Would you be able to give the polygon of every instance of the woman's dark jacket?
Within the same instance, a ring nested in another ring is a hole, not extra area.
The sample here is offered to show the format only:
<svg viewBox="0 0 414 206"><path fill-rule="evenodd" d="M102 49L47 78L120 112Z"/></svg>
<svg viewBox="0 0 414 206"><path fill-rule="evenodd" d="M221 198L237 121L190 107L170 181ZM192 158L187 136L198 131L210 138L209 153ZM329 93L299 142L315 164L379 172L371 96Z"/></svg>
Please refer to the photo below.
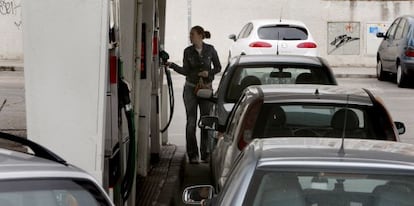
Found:
<svg viewBox="0 0 414 206"><path fill-rule="evenodd" d="M172 63L171 67L178 73L186 76L186 81L192 84L196 84L199 82L199 78L198 73L202 71L208 71L209 75L207 78L203 78L204 83L211 83L214 79L214 75L221 71L221 65L218 57L217 52L213 46L209 44L203 43L203 47L200 56L193 44L184 50L183 64L182 68L176 64Z"/></svg>

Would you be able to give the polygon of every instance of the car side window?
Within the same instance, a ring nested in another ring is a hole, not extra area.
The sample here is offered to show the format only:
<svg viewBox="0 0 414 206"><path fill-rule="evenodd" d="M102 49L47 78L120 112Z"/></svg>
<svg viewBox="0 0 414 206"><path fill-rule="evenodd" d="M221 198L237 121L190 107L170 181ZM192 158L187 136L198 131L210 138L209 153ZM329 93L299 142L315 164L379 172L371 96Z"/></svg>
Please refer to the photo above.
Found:
<svg viewBox="0 0 414 206"><path fill-rule="evenodd" d="M408 37L409 34L408 34L410 30L411 25L410 24L407 20L405 26L403 33L403 36L406 37Z"/></svg>
<svg viewBox="0 0 414 206"><path fill-rule="evenodd" d="M243 95L235 106L232 112L232 114L229 118L229 123L226 132L228 134L232 137L234 137L235 132L238 125L241 123L242 119L240 118L242 114L244 109L240 106L243 103L241 102L245 102L247 98L246 95Z"/></svg>
<svg viewBox="0 0 414 206"><path fill-rule="evenodd" d="M400 20L401 19L397 19L397 21L396 19L388 30L386 34L386 38L389 39L394 39L396 29L398 24Z"/></svg>
<svg viewBox="0 0 414 206"><path fill-rule="evenodd" d="M244 30L240 33L238 38L242 38L240 39L247 38L249 36L253 28L253 25L250 23L249 23L242 29Z"/></svg>
<svg viewBox="0 0 414 206"><path fill-rule="evenodd" d="M406 21L405 19L401 19L401 20L397 27L395 35L395 39L402 39L404 35L404 29L406 26Z"/></svg>
<svg viewBox="0 0 414 206"><path fill-rule="evenodd" d="M250 24L246 24L242 29L239 34L238 33L237 39L244 38L243 36L249 25Z"/></svg>
<svg viewBox="0 0 414 206"><path fill-rule="evenodd" d="M247 38L251 33L253 29L253 25L250 23L249 23L247 28L245 32L246 33L244 33L242 38Z"/></svg>

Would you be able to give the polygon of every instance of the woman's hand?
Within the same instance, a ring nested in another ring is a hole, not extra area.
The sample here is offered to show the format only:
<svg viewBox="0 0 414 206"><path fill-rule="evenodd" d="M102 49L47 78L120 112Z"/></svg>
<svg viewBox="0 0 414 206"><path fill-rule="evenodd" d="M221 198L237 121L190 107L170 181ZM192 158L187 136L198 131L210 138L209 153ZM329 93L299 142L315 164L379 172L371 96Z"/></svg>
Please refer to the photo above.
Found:
<svg viewBox="0 0 414 206"><path fill-rule="evenodd" d="M201 71L203 72L199 72L198 75L198 76L202 77L207 78L209 74L208 71Z"/></svg>
<svg viewBox="0 0 414 206"><path fill-rule="evenodd" d="M165 62L165 66L170 67L172 64L172 62L167 62L169 61Z"/></svg>

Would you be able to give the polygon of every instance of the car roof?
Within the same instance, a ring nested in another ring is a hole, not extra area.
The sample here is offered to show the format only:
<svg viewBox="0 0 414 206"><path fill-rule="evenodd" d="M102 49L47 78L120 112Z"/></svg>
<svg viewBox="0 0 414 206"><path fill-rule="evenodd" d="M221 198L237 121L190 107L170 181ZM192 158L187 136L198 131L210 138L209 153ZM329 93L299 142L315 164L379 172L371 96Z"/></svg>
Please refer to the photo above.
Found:
<svg viewBox="0 0 414 206"><path fill-rule="evenodd" d="M306 26L303 22L297 20L285 19L256 19L249 21L253 24L259 26L269 25L284 24L298 25L303 27L307 27Z"/></svg>
<svg viewBox="0 0 414 206"><path fill-rule="evenodd" d="M399 17L402 17L400 18L414 19L414 16L412 15L404 15ZM397 18L398 18L398 17L397 16Z"/></svg>
<svg viewBox="0 0 414 206"><path fill-rule="evenodd" d="M16 151L0 148L0 179L10 179L51 178L55 177L68 178L78 178L87 179L91 180L96 183L96 181L88 174L82 170L78 168L73 166L60 163L50 160L34 156L34 155Z"/></svg>
<svg viewBox="0 0 414 206"><path fill-rule="evenodd" d="M242 65L263 64L276 64L274 63L283 64L289 64L300 65L302 64L318 66L326 66L326 62L322 59L323 58L310 56L290 55L240 55L237 62L238 65Z"/></svg>
<svg viewBox="0 0 414 206"><path fill-rule="evenodd" d="M263 98L265 103L273 103L296 102L312 102L325 103L348 104L353 105L351 104L371 106L373 105L371 94L372 95L369 91L362 88L356 88L339 86L327 85L294 84L284 84L282 85L257 85L248 87L247 90L253 93L259 93Z"/></svg>
<svg viewBox="0 0 414 206"><path fill-rule="evenodd" d="M270 138L256 139L248 146L252 148L258 158L259 166L267 166L283 161L299 161L305 164L304 162L318 162L322 165L329 165L334 166L340 162L348 164L355 167L369 167L368 164L372 167L396 168L414 170L414 150L412 150L412 144L397 142L375 140L359 139L344 139L343 153L339 152L342 144L342 139L338 138Z"/></svg>

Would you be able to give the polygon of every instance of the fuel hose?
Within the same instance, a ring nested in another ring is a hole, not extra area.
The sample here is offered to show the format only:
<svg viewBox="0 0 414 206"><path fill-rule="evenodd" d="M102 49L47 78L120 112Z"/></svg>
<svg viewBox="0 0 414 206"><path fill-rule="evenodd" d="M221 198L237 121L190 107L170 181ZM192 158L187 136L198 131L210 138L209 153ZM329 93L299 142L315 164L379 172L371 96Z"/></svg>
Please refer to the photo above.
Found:
<svg viewBox="0 0 414 206"><path fill-rule="evenodd" d="M164 70L166 75L167 82L169 94L170 110L169 120L168 121L166 125L161 131L163 133L167 130L172 120L173 115L174 111L174 100L175 102L174 95L173 85L172 82L171 73L167 67L168 66L164 66Z"/></svg>

